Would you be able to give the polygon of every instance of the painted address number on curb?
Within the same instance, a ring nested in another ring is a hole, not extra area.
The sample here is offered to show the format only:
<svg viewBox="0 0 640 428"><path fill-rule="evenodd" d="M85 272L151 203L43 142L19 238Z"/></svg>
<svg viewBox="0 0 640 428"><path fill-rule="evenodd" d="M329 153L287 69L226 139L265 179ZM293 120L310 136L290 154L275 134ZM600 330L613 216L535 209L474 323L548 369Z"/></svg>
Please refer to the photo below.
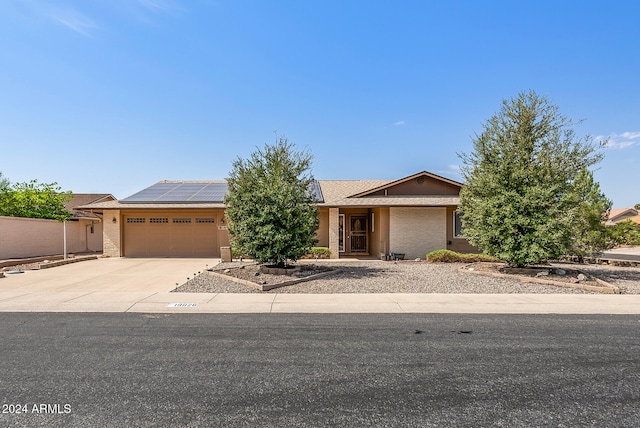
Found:
<svg viewBox="0 0 640 428"><path fill-rule="evenodd" d="M197 303L170 303L166 306L172 308L193 307L197 307Z"/></svg>

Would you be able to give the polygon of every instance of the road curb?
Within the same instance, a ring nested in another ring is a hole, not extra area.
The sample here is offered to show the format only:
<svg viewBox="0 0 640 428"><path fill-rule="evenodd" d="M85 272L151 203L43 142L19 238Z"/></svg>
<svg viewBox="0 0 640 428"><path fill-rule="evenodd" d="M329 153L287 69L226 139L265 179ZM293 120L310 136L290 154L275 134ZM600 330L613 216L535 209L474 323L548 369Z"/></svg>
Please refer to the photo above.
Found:
<svg viewBox="0 0 640 428"><path fill-rule="evenodd" d="M91 260L97 260L98 256L95 255L91 256L82 256L71 258L65 260L61 260L44 263L40 264L40 269L46 269L64 265L74 263Z"/></svg>

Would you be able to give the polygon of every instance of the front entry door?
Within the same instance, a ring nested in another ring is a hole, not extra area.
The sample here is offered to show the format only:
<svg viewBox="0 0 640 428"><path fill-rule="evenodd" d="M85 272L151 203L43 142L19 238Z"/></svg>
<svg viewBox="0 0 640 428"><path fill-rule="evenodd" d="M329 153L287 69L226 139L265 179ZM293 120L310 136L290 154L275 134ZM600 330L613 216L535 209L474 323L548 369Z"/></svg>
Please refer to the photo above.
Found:
<svg viewBox="0 0 640 428"><path fill-rule="evenodd" d="M357 216L355 215L350 217L350 251L353 253L367 253L367 216Z"/></svg>

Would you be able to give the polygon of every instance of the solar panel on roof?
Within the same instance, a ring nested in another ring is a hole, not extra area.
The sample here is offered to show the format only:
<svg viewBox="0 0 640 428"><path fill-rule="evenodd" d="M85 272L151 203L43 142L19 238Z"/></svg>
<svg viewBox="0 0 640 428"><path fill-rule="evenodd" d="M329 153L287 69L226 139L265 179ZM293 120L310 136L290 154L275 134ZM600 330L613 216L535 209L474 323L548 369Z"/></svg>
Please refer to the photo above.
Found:
<svg viewBox="0 0 640 428"><path fill-rule="evenodd" d="M228 190L228 184L219 182L201 182L197 183L171 182L159 182L139 192L120 201L124 203L192 203L196 202L201 203L222 203Z"/></svg>
<svg viewBox="0 0 640 428"><path fill-rule="evenodd" d="M203 182L195 183L173 182L159 182L120 201L120 202L125 203L223 203L225 195L228 193L228 184L224 182ZM324 202L322 192L318 181L314 181L310 187L309 191L313 195L317 202Z"/></svg>
<svg viewBox="0 0 640 428"><path fill-rule="evenodd" d="M206 187L206 183L200 183L194 184L188 183L180 186L177 190L188 192L192 192L201 190Z"/></svg>
<svg viewBox="0 0 640 428"><path fill-rule="evenodd" d="M324 199L322 193L321 188L318 181L314 180L313 182L311 191L316 201L316 202L320 203L324 202Z"/></svg>

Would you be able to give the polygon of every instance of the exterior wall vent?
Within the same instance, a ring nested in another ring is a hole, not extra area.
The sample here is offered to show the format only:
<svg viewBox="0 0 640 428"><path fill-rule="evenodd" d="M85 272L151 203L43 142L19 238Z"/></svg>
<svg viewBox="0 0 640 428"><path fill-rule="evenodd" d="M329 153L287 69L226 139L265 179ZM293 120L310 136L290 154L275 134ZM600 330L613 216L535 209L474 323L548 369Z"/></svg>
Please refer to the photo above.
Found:
<svg viewBox="0 0 640 428"><path fill-rule="evenodd" d="M215 218L196 218L195 221L197 223L215 223Z"/></svg>
<svg viewBox="0 0 640 428"><path fill-rule="evenodd" d="M192 219L190 218L174 218L172 219L173 223L191 223L192 221Z"/></svg>

